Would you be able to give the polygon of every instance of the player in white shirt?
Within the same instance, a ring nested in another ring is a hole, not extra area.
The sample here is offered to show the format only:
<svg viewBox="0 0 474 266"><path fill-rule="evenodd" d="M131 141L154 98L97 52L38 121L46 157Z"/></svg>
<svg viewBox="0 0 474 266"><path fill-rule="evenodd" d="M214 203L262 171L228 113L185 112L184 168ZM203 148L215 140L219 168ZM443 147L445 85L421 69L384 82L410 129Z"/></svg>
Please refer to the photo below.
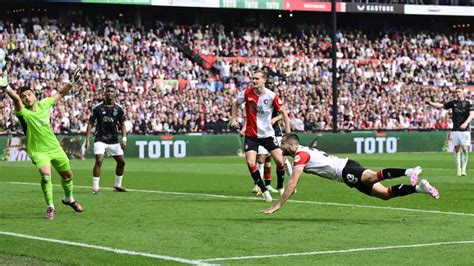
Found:
<svg viewBox="0 0 474 266"><path fill-rule="evenodd" d="M425 193L431 195L434 199L439 199L439 193L437 189L429 184L428 180L422 180L418 184L418 177L422 170L419 166L407 169L389 168L384 169L377 172L363 167L355 161L345 158L341 158L327 154L320 150L299 145L299 139L297 135L293 134L285 134L281 144L281 148L284 154L294 157L294 163L293 174L288 183L283 194L277 203L273 207L260 211L263 213L270 214L278 210L291 196L294 192L299 179L303 172L314 174L326 178L345 183L349 187L358 189L362 193L385 200L400 196L404 196L416 193ZM387 188L379 182L383 180L395 178L405 176L410 177L411 185L400 184Z"/></svg>

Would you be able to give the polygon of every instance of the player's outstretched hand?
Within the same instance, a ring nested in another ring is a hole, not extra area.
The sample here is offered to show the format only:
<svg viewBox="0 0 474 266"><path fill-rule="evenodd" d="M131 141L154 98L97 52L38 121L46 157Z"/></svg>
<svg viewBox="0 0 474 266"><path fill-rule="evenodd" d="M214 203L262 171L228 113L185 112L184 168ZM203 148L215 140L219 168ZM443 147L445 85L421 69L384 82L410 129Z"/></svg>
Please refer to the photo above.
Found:
<svg viewBox="0 0 474 266"><path fill-rule="evenodd" d="M73 73L71 79L71 83L75 84L76 83L78 82L82 75L81 69L78 67Z"/></svg>
<svg viewBox="0 0 474 266"><path fill-rule="evenodd" d="M281 208L278 206L275 206L268 208L261 211L260 212L260 213L267 214L271 214L279 210Z"/></svg>
<svg viewBox="0 0 474 266"><path fill-rule="evenodd" d="M122 141L121 143L121 147L122 149L126 149L127 147L127 142L126 141Z"/></svg>

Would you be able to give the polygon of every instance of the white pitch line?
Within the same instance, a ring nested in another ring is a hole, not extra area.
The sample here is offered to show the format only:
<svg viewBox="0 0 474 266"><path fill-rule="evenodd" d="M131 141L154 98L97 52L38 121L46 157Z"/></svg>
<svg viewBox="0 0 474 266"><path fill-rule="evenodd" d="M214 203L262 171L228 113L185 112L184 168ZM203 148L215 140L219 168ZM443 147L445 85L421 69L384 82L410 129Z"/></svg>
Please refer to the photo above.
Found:
<svg viewBox="0 0 474 266"><path fill-rule="evenodd" d="M140 256L145 257L163 260L169 261L173 261L185 264L200 265L213 265L207 263L195 260L190 260L182 258L168 256L141 252L114 248L102 246L69 241L47 238L9 232L0 231L0 235L3 235L16 237L35 240L43 241L53 243L57 243L67 245L93 249L106 251L115 253L120 254Z"/></svg>
<svg viewBox="0 0 474 266"><path fill-rule="evenodd" d="M464 241L443 242L416 244L407 245L389 246L359 248L340 250L334 250L320 251L297 253L278 254L268 255L242 256L238 257L217 258L205 259L201 259L196 261L206 262L210 262L232 260L239 260L258 259L262 259L284 257L302 256L319 255L325 254L346 253L372 251L382 250L397 249L413 248L435 246L449 245L464 244L474 244L474 240L466 240Z"/></svg>
<svg viewBox="0 0 474 266"><path fill-rule="evenodd" d="M293 200L288 200L288 202L304 204L326 205L342 207L359 208L377 209L388 210L401 211L414 212L427 213L448 215L465 216L470 217L474 217L474 213L451 212L432 210L415 209L398 207L377 206L367 205L360 205L340 203L330 202L309 201ZM213 194L201 193L177 192L172 192L153 190L132 189L128 189L128 191L133 192L152 193L173 195L192 196L210 197L217 198L230 199L253 200L261 200L261 199L254 197L233 196ZM32 185L36 186L39 185L35 183L19 182L3 182L6 183L22 185ZM91 189L91 186L73 186L76 188L82 188ZM103 190L112 190L112 188L100 188ZM58 187L61 185L53 185Z"/></svg>

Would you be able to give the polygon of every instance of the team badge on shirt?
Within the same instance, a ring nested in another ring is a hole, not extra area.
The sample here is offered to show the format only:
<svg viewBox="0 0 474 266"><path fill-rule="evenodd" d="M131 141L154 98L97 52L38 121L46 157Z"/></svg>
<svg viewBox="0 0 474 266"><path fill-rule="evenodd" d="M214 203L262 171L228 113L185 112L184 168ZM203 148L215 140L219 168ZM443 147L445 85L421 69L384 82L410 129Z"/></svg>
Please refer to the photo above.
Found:
<svg viewBox="0 0 474 266"><path fill-rule="evenodd" d="M301 159L299 155L296 155L294 159L294 161L295 163L299 161Z"/></svg>

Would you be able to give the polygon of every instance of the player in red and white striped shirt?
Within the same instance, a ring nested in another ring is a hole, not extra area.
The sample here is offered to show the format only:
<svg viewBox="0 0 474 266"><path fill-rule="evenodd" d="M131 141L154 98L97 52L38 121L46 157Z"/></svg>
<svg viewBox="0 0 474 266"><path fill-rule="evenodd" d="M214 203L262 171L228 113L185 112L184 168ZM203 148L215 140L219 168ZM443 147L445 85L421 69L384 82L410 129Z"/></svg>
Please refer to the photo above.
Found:
<svg viewBox="0 0 474 266"><path fill-rule="evenodd" d="M294 163L293 174L283 194L277 203L272 207L260 212L270 214L278 210L288 199L294 192L299 179L302 173L305 172L344 183L350 187L356 189L365 194L385 200L400 196L404 196L416 193L425 193L431 195L434 199L439 199L439 193L437 189L429 184L428 180L423 180L417 185L418 177L422 170L419 166L414 168L405 169L393 168L386 168L376 172L365 168L355 161L345 158L340 158L326 153L317 149L308 147L300 146L298 136L294 134L285 134L282 140L281 148L284 154L294 157ZM411 179L411 185L406 185L400 184L387 188L379 182L385 179L397 178L402 176L409 176Z"/></svg>
<svg viewBox="0 0 474 266"><path fill-rule="evenodd" d="M286 133L290 133L289 121L287 113L281 100L275 93L265 87L267 75L264 71L256 71L253 76L253 87L247 89L239 94L232 107L232 113L231 126L237 128L239 125L236 119L237 111L240 104L245 103L246 118L245 143L245 154L248 167L255 184L257 184L262 192L263 198L267 201L271 201L272 199L262 180L256 164L256 159L259 146L263 146L270 153L277 165L277 187L283 194L283 182L285 170L284 159L281 150L275 137L275 133L271 122L272 116L273 108L277 108L282 115Z"/></svg>

